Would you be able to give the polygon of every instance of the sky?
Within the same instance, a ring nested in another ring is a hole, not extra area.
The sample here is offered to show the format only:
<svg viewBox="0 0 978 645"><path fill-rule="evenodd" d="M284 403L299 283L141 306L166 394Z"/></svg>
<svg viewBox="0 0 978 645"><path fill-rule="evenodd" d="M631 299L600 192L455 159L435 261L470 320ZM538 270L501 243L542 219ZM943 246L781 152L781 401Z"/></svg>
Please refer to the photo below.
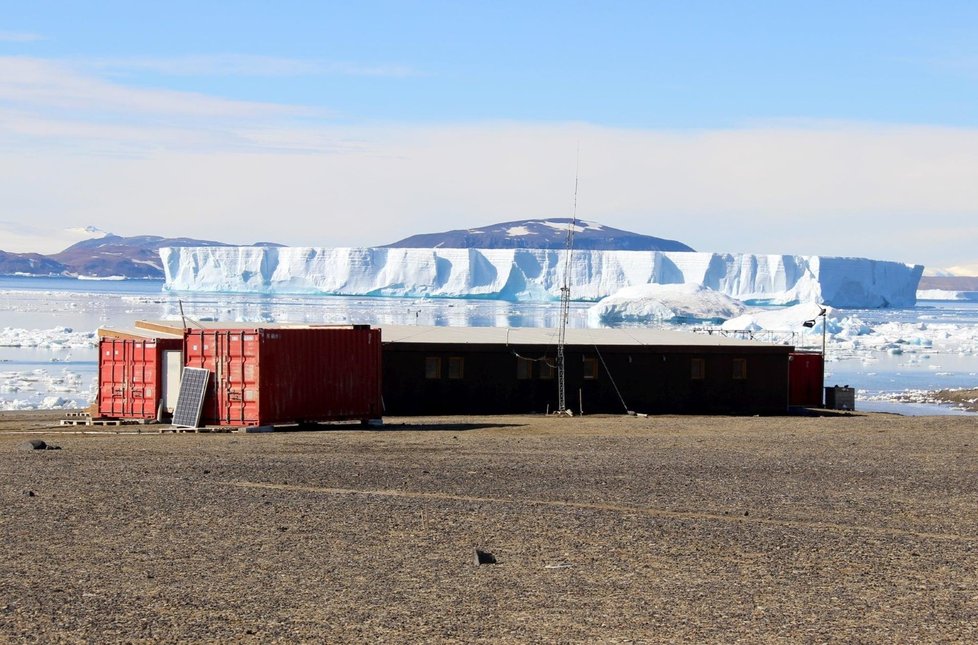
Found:
<svg viewBox="0 0 978 645"><path fill-rule="evenodd" d="M531 218L572 217L684 242L701 251L857 256L944 267L978 263L978 2L613 1L272 2L61 2L0 0L0 250L55 252L84 235L68 230L91 226L120 235L186 236L235 243L267 241L306 246L366 246L384 244L415 234Z"/></svg>

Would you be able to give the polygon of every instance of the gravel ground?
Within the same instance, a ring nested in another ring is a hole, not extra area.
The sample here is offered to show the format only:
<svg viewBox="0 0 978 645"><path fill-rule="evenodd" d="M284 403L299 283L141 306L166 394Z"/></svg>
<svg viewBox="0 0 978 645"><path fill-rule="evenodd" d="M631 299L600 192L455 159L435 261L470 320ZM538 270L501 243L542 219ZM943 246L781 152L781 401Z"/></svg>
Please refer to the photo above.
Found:
<svg viewBox="0 0 978 645"><path fill-rule="evenodd" d="M48 414L0 413L0 641L288 641L739 642L978 642L978 418L857 414L820 417L514 417L390 419L380 431L351 428L259 434L157 434L78 434ZM41 439L61 450L23 450L28 439ZM474 548L493 553L496 564L475 565Z"/></svg>

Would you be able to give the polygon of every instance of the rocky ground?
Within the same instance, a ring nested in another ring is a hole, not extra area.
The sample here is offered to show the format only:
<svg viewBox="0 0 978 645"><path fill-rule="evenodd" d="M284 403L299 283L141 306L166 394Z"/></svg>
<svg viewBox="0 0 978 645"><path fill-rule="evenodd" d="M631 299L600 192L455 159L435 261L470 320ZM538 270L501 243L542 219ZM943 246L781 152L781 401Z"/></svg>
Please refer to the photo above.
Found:
<svg viewBox="0 0 978 645"><path fill-rule="evenodd" d="M956 389L952 390L941 390L934 393L934 398L939 402L953 404L958 407L972 411L978 412L978 389Z"/></svg>
<svg viewBox="0 0 978 645"><path fill-rule="evenodd" d="M388 419L384 429L338 427L330 430L260 434L157 434L150 425L133 434L76 434L83 428L58 427L52 414L0 413L0 641L256 641L773 642L975 642L978 638L978 418L852 414L828 417L649 417ZM475 564L475 548L493 553L496 564ZM41 439L61 450L29 450L29 439Z"/></svg>

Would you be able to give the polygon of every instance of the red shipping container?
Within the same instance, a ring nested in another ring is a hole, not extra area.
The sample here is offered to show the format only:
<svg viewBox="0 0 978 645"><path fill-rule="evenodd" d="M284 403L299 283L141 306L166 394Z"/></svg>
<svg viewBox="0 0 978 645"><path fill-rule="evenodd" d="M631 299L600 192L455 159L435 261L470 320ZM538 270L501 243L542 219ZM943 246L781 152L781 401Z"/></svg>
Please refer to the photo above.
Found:
<svg viewBox="0 0 978 645"><path fill-rule="evenodd" d="M124 419L156 419L162 401L165 408L172 408L175 402L182 364L182 340L178 338L152 338L110 337L102 336L99 343L99 383L98 406L99 416ZM102 333L114 333L107 330Z"/></svg>
<svg viewBox="0 0 978 645"><path fill-rule="evenodd" d="M235 425L248 426L356 419L364 421L382 417L381 386L381 331L363 324L345 327L278 327L219 329L187 329L184 338L185 366L208 369L211 373L203 406L201 423L205 425Z"/></svg>
<svg viewBox="0 0 978 645"><path fill-rule="evenodd" d="M821 407L823 403L824 360L820 353L808 352L792 352L789 356L789 405L807 407Z"/></svg>

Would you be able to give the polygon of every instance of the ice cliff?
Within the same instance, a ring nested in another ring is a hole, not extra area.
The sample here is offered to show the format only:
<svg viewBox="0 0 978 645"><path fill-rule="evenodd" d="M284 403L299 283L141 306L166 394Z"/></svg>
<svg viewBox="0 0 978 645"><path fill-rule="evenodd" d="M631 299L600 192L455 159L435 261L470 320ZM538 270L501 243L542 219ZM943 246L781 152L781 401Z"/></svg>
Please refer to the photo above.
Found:
<svg viewBox="0 0 978 645"><path fill-rule="evenodd" d="M565 251L537 249L354 248L280 247L165 247L160 249L167 289L175 291L249 292L375 296L487 298L515 301L558 300L564 279ZM648 251L577 250L571 256L569 280L573 300L596 301L625 287L649 284L697 284L750 304L789 304L799 302L822 302L838 307L900 307L913 305L923 266L859 258Z"/></svg>

